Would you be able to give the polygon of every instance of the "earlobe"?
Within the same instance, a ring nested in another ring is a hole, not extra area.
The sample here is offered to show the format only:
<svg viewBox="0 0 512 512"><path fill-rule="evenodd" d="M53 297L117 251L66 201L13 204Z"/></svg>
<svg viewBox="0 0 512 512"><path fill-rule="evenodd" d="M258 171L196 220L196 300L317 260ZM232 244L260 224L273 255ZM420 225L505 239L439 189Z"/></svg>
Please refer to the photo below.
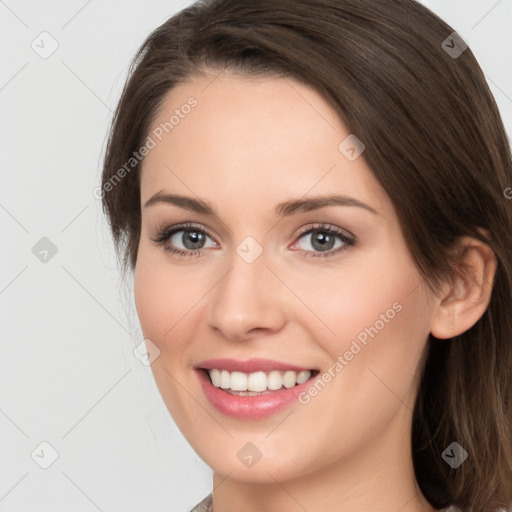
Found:
<svg viewBox="0 0 512 512"><path fill-rule="evenodd" d="M433 336L440 339L448 339L463 333L468 330L481 318L488 306L491 297L497 265L497 260L491 248L482 241L472 237L462 237L458 246L460 255L450 280L443 288L436 300L436 304L432 313L430 331Z"/></svg>

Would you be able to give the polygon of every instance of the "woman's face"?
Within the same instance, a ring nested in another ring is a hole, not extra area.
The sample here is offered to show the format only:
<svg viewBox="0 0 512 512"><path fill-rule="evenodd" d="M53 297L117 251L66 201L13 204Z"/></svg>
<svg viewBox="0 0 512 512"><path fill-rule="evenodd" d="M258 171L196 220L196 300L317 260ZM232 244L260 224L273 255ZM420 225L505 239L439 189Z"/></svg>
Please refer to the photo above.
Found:
<svg viewBox="0 0 512 512"><path fill-rule="evenodd" d="M362 473L410 458L410 425L433 306L432 299L407 250L393 206L365 163L363 147L350 136L328 104L313 90L296 82L275 78L250 78L224 74L198 78L172 89L150 130L141 178L142 227L135 276L135 300L143 335L161 351L151 367L164 401L180 430L201 458L217 472L238 480L265 482L281 481L335 467ZM263 396L237 396L231 388L242 389L249 382L252 389L268 389ZM176 228L164 243L155 243L161 230ZM211 384L206 367L225 372L213 374L217 387ZM315 370L310 380L295 386L310 375L297 370ZM165 201L161 197L172 194L186 199ZM185 254L167 252L172 248Z"/></svg>

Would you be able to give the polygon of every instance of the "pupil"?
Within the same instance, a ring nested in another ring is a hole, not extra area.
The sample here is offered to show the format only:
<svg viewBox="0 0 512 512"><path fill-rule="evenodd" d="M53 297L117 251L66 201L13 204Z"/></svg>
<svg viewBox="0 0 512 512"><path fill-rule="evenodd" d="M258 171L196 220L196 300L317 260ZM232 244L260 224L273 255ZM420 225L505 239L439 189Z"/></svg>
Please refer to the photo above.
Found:
<svg viewBox="0 0 512 512"><path fill-rule="evenodd" d="M333 247L334 237L327 233L323 232L320 231L316 237L314 237L313 246L317 249L321 249L319 250L326 249L330 249ZM318 241L321 244L316 247L315 246L315 245Z"/></svg>
<svg viewBox="0 0 512 512"><path fill-rule="evenodd" d="M202 241L203 243L204 236L203 234L195 231L189 231L184 233L183 238L183 242L185 246L189 249L195 249L200 248ZM189 233L189 237L187 241L187 237L186 233ZM187 243L188 240L191 240L191 243ZM192 245L192 247L189 246Z"/></svg>

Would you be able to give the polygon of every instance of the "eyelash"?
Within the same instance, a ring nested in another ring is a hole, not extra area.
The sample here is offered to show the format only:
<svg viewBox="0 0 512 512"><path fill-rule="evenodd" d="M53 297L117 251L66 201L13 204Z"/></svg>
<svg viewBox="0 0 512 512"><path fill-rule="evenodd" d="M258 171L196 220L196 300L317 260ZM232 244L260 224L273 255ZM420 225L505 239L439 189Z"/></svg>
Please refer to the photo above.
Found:
<svg viewBox="0 0 512 512"><path fill-rule="evenodd" d="M155 237L150 238L154 243L164 247L165 252L183 257L190 257L200 255L203 249L189 250L183 250L174 248L166 243L174 234L180 231L194 231L206 234L211 238L213 238L208 231L196 224L190 223L185 223L159 229ZM344 244L341 248L324 252L320 251L313 251L297 250L301 253L306 253L305 257L328 257L336 255L346 250L350 247L355 246L357 241L356 237L352 237L348 236L338 229L326 224L322 223L302 230L297 236L297 240L303 236L317 231L339 237Z"/></svg>

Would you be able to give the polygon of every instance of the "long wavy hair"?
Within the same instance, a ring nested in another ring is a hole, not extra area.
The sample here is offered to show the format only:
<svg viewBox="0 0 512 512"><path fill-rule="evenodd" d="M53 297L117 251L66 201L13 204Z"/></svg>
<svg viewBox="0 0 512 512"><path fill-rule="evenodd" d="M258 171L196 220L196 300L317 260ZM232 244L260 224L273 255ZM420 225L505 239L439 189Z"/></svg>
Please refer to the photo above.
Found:
<svg viewBox="0 0 512 512"><path fill-rule="evenodd" d="M497 105L471 49L466 47L452 28L428 9L413 0L206 0L193 3L163 23L148 36L134 57L108 136L102 176L102 204L113 236L116 252L124 271L135 268L141 225L140 198L140 162L132 158L148 137L148 131L168 91L207 69L226 70L252 76L289 77L315 89L332 107L346 127L367 146L362 157L392 201L413 260L432 289L452 273L457 262L450 251L459 237L469 235L484 241L494 251L498 264L489 306L475 325L464 333L445 341L429 336L422 378L413 414L412 450L416 478L425 497L437 508L454 504L463 511L488 512L512 506L512 203L512 160L510 147ZM455 470L442 459L442 452L454 441L468 451L468 459Z"/></svg>

